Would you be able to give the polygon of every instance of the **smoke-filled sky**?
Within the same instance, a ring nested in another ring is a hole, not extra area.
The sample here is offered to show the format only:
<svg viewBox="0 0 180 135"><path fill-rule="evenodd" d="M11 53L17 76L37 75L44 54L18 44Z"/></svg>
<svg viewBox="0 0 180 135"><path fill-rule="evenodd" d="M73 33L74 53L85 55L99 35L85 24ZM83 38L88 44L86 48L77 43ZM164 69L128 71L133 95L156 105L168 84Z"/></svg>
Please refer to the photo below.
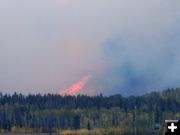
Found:
<svg viewBox="0 0 180 135"><path fill-rule="evenodd" d="M24 94L33 93L53 93L74 92L92 95L101 93L105 95L115 94L130 95L137 95L152 91L157 90L180 86L180 0L30 0L26 1L22 0L2 0L0 3L0 92L7 93L20 92Z"/></svg>

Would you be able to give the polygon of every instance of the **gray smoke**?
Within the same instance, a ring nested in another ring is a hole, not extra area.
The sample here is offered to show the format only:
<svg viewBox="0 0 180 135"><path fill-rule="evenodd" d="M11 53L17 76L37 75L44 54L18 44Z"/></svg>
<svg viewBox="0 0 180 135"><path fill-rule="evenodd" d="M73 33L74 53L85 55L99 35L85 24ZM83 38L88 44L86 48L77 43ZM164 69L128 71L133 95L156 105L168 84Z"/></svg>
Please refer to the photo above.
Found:
<svg viewBox="0 0 180 135"><path fill-rule="evenodd" d="M78 0L74 1L66 0L33 0L29 1L18 0L14 1L0 1L0 91L10 93L15 91L25 93L48 93L46 92L56 93L65 88L67 88L82 77L90 74L94 77L87 84L83 93L100 94L98 93L109 94L120 93L125 95L134 94L141 94L152 90L156 90L171 87L175 87L180 85L179 71L180 67L179 61L180 57L179 37L180 25L180 0L133 0L115 0L111 1L107 0Z"/></svg>

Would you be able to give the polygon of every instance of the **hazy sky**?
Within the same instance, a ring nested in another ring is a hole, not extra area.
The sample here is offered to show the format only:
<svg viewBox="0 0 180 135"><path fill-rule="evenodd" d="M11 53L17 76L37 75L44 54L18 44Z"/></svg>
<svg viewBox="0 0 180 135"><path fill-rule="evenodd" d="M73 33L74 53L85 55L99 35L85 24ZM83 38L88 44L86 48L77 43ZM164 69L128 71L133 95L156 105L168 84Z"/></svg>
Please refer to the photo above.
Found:
<svg viewBox="0 0 180 135"><path fill-rule="evenodd" d="M15 91L25 94L30 93L58 93L72 87L76 82L83 86L81 93L90 94L97 94L102 93L106 95L119 93L124 95L139 94L145 93L151 91L180 86L180 0L25 0L2 0L0 3L0 91L4 93L12 93ZM83 79L92 76L87 80L82 84Z"/></svg>

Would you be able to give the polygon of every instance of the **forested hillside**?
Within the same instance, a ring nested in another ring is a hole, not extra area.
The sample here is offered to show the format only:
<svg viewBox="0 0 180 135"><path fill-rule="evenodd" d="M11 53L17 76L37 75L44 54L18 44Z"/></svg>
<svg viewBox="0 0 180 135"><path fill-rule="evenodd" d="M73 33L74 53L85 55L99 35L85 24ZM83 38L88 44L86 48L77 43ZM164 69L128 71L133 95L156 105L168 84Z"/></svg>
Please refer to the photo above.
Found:
<svg viewBox="0 0 180 135"><path fill-rule="evenodd" d="M154 92L140 96L136 96L124 97L120 95L116 95L105 97L102 95L92 97L83 95L73 96L63 96L50 94L44 95L32 95L24 96L21 94L14 93L13 95L9 95L0 93L0 131L5 132L9 131L14 132L64 132L64 134L70 130L86 129L89 130L100 129L103 133L103 129L107 129L124 133L133 133L135 128L139 134L150 133L154 127L155 124L163 124L165 119L176 119L180 118L180 87L175 89L171 89L158 92Z"/></svg>

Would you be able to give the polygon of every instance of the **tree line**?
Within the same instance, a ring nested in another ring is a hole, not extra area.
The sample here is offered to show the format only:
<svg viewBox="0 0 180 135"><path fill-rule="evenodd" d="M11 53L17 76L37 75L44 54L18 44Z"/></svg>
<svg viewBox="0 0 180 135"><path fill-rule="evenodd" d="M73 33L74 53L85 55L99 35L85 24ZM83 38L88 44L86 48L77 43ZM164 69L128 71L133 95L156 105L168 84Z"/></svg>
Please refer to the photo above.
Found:
<svg viewBox="0 0 180 135"><path fill-rule="evenodd" d="M149 127L153 127L154 122L163 123L164 119L171 118L179 117L180 107L180 87L175 89L170 89L159 92L153 92L140 96L134 96L124 97L120 95L104 96L102 94L97 96L90 96L84 95L70 96L68 95L64 96L53 94L47 94L43 95L39 94L35 95L29 95L25 96L21 94L15 93L11 95L0 93L0 132L9 131L24 130L24 132L35 132L33 131L44 132L54 131L65 129L77 130L78 129L86 129L90 130L92 129L99 128L116 127L124 129L124 127L122 126L131 127L137 126L139 130L149 130ZM134 125L135 119L138 120L138 124ZM135 116L135 111L137 111L137 116Z"/></svg>

